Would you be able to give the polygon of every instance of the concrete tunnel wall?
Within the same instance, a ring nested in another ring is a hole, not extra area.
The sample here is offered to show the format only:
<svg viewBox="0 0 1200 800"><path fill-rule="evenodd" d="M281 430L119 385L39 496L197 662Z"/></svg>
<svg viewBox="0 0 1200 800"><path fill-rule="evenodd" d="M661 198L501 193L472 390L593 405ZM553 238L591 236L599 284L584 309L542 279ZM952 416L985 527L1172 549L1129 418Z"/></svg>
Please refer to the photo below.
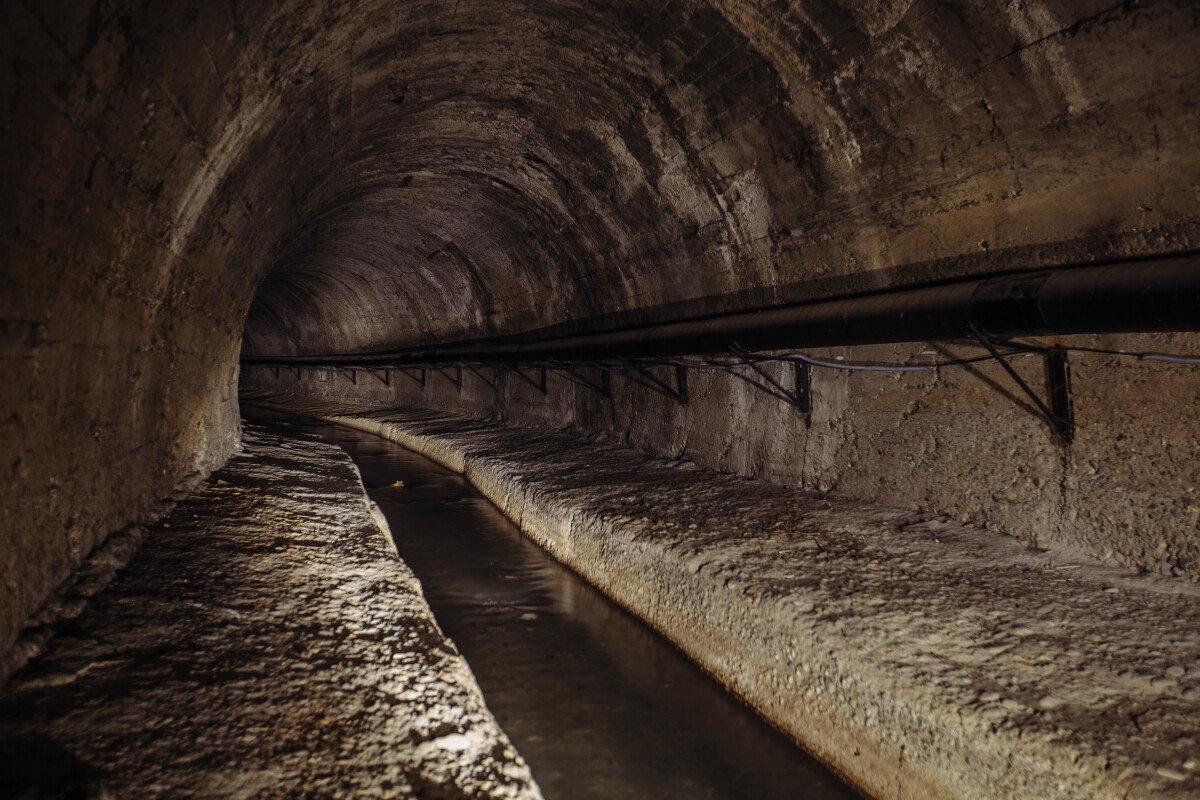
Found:
<svg viewBox="0 0 1200 800"><path fill-rule="evenodd" d="M595 1L136 2L2 3L5 263L0 275L4 351L0 650L66 572L111 531L154 513L163 499L219 466L237 447L237 354L302 354L396 347L539 329L579 331L1013 269L1193 250L1200 228L1200 150L1196 149L1200 27L1190 3L1001 2ZM497 402L488 386L370 389L305 377L308 391L428 403L527 422L609 430L644 448L734 472L946 513L1076 545L1116 562L1197 574L1197 376L1188 370L1091 356L1074 360L1079 439L1059 449L993 369L906 378L819 373L813 424L728 377L695 377L687 408L646 392L625 392L610 407L584 391L553 384L549 399L509 384ZM1197 336L1108 337L1098 342L1154 350L1200 349ZM921 345L836 353L888 361L937 348ZM259 369L249 383L289 388Z"/></svg>

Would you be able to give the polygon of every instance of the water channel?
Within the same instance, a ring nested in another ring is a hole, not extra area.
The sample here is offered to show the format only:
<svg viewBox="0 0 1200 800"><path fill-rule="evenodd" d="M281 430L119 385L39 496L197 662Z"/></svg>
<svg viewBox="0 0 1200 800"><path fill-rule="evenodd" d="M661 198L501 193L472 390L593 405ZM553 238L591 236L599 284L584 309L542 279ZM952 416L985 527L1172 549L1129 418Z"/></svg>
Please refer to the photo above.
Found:
<svg viewBox="0 0 1200 800"><path fill-rule="evenodd" d="M528 540L513 523L458 474L378 436L312 420L286 419L271 413L275 425L316 434L344 448L358 466L369 492L388 518L400 555L419 578L439 624L460 649L478 680L490 709L530 766L547 800L829 800L860 796L732 696L666 641ZM264 421L264 411L245 409L254 421Z"/></svg>

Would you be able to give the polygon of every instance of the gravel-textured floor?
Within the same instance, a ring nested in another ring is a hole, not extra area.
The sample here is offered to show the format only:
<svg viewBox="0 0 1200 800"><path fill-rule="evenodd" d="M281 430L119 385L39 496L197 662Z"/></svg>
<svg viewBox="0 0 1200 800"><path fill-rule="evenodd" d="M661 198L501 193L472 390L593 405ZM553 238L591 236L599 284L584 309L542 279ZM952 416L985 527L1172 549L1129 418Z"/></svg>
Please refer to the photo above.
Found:
<svg viewBox="0 0 1200 800"><path fill-rule="evenodd" d="M1139 576L1062 552L1029 550L1008 537L946 520L820 496L704 471L686 463L650 459L621 445L560 432L535 431L426 411L350 407L292 397L274 402L386 436L462 472L546 549L670 637L721 680L865 788L881 798L1200 798L1200 591L1183 579Z"/></svg>
<svg viewBox="0 0 1200 800"><path fill-rule="evenodd" d="M320 442L284 440L251 425L244 450L157 525L114 540L145 539L130 564L101 592L71 590L68 597L95 594L80 615L61 625L42 653L13 676L0 699L0 796L8 798L316 798L321 797L540 798L528 769L488 712L468 668L434 621L414 576L395 556L374 518L353 465L340 449ZM42 615L62 620L75 616L59 607Z"/></svg>

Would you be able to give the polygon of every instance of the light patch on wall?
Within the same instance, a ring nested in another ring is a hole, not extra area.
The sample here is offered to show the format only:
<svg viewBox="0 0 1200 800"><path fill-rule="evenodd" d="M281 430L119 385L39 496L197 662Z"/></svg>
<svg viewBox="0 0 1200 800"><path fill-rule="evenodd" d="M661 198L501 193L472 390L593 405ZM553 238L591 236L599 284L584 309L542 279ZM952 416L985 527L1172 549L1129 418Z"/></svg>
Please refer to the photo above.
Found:
<svg viewBox="0 0 1200 800"><path fill-rule="evenodd" d="M278 98L271 96L243 101L237 114L224 129L220 139L210 152L203 167L196 172L182 196L177 209L169 243L170 250L177 255L183 254L199 219L208 207L211 199L230 171L258 136L264 122L277 118Z"/></svg>
<svg viewBox="0 0 1200 800"><path fill-rule="evenodd" d="M714 4L739 32L749 39L782 78L790 99L789 108L798 121L809 130L826 130L824 158L828 168L841 174L847 174L862 162L862 149L847 121L840 98L822 90L823 81L816 75L795 46L797 39L794 33L786 30L774 10L759 11L742 0L717 0ZM831 36L812 20L793 9L797 17L827 44Z"/></svg>
<svg viewBox="0 0 1200 800"><path fill-rule="evenodd" d="M931 95L937 98L955 112L977 105L976 87L970 77L955 67L953 59L946 55L937 39L932 37L920 38L916 36L897 36L891 44L881 50L881 54L893 55L906 73L922 83Z"/></svg>
<svg viewBox="0 0 1200 800"><path fill-rule="evenodd" d="M641 164L629 150L625 142L613 125L605 121L593 121L589 127L592 133L604 143L613 161L614 169L620 180L620 198L623 203L628 203L639 189L647 183L646 176Z"/></svg>
<svg viewBox="0 0 1200 800"><path fill-rule="evenodd" d="M1017 53L1025 67L1034 75L1045 74L1050 80L1044 82L1040 81L1034 83L1043 95L1050 94L1043 89L1051 83L1057 87L1068 113L1074 113L1084 109L1090 104L1061 43L1052 38L1069 27L1065 26L1041 3L1023 0L1009 3L1007 10L1010 26L1026 46ZM1059 98L1042 97L1052 105L1059 105Z"/></svg>
<svg viewBox="0 0 1200 800"><path fill-rule="evenodd" d="M883 36L904 21L912 7L916 4L915 0L859 0L859 2L846 4L846 9L855 19L857 24L872 38Z"/></svg>
<svg viewBox="0 0 1200 800"><path fill-rule="evenodd" d="M760 177L755 170L746 170L733 177L729 182L723 194L727 215L734 220L733 229L739 249L742 253L754 259L759 278L766 284L777 282L779 278L772 255L772 245L769 235L769 229L772 219L772 211L768 195Z"/></svg>

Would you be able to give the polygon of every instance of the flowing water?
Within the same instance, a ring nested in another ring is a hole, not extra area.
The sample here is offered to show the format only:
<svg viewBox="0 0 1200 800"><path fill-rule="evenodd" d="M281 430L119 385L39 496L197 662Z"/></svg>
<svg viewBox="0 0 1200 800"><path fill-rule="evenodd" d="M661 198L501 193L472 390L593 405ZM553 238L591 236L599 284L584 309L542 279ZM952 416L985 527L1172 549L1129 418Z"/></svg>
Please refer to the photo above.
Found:
<svg viewBox="0 0 1200 800"><path fill-rule="evenodd" d="M417 575L440 625L466 658L495 717L530 765L547 800L782 800L856 798L860 796L727 692L665 640L541 550L460 475L380 437L339 426L270 414L277 424L317 434L343 447L358 466L370 494L386 515L401 557ZM267 413L246 408L247 415L262 422Z"/></svg>

